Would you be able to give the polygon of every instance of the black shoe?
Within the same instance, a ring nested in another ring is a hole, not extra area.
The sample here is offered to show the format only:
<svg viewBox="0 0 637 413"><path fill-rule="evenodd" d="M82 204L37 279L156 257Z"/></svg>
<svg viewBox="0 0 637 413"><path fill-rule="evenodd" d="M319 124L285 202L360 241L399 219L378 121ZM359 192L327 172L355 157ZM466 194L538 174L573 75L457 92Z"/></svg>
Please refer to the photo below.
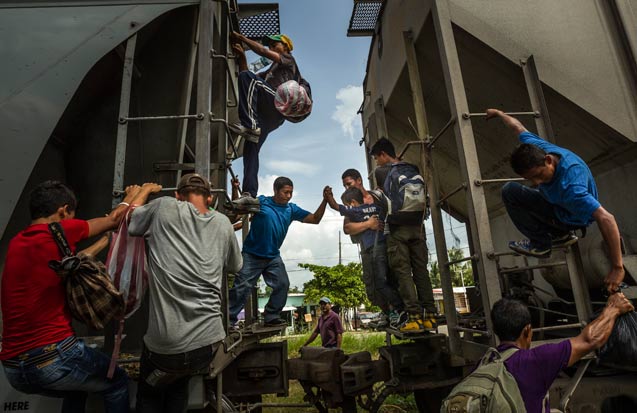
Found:
<svg viewBox="0 0 637 413"><path fill-rule="evenodd" d="M572 245L578 241L578 237L572 232L568 232L568 233L562 236L558 237L552 239L552 248L560 248L567 247L571 245Z"/></svg>
<svg viewBox="0 0 637 413"><path fill-rule="evenodd" d="M265 327L282 327L287 326L287 321L279 318L268 321L265 321L264 324Z"/></svg>
<svg viewBox="0 0 637 413"><path fill-rule="evenodd" d="M233 124L228 124L228 128L235 134L243 136L245 139L255 143L258 143L261 132L261 128L251 129L246 127L239 123L235 123Z"/></svg>

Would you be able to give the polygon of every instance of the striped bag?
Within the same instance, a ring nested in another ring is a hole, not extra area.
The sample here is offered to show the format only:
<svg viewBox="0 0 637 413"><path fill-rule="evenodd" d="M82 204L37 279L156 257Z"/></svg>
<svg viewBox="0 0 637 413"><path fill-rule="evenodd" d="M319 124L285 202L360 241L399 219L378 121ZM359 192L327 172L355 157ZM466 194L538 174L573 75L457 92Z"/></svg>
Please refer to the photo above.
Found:
<svg viewBox="0 0 637 413"><path fill-rule="evenodd" d="M63 258L59 261L51 260L48 264L64 281L66 290L67 304L73 317L94 329L101 330L112 319L121 319L124 314L124 299L122 295L114 286L103 264L93 256L83 254L73 255L60 223L56 222L48 224L50 230Z"/></svg>
<svg viewBox="0 0 637 413"><path fill-rule="evenodd" d="M130 317L140 306L148 285L148 270L144 237L133 237L128 234L128 224L130 220L130 215L135 208L130 207L127 212L118 229L113 235L106 262L106 266L113 283L122 295L125 303L124 317L120 321L116 336L108 374L109 379L113 376L114 371L119 355L124 324L124 319Z"/></svg>

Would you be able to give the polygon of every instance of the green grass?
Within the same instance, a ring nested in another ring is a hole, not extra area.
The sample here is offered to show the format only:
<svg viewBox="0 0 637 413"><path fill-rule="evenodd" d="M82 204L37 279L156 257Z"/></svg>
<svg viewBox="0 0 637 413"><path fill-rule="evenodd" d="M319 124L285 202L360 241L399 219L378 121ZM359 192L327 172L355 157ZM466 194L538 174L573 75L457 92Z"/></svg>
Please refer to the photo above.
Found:
<svg viewBox="0 0 637 413"><path fill-rule="evenodd" d="M362 332L346 332L343 336L342 348L346 354L350 354L369 350L374 360L379 358L378 348L385 346L385 333L361 331ZM392 395L387 398L379 412L388 413L393 413L418 412L412 393L408 396L396 395ZM289 383L289 396L284 398L273 395L264 395L263 402L268 403L303 403L304 391L298 382L291 380ZM287 340L288 344L288 358L296 358L300 357L299 351L302 345L308 338L311 334L307 334L281 337L275 337L265 341L276 341ZM270 407L262 409L266 413L308 413L318 411L314 408L285 408ZM313 346L320 346L320 336L310 345ZM341 409L330 409L330 412L339 412ZM393 339L392 343L399 343L400 341Z"/></svg>

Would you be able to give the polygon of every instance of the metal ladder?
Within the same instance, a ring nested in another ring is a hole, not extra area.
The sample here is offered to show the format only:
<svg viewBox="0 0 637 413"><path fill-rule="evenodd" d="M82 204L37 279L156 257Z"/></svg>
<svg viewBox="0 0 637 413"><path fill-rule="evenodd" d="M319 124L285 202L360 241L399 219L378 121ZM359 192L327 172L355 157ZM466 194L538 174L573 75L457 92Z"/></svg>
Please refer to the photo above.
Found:
<svg viewBox="0 0 637 413"><path fill-rule="evenodd" d="M214 187L212 191L229 199L225 189L228 171L235 178L230 162L238 157L237 147L228 127L227 108L238 105L235 86L229 84L232 77L229 60L235 56L228 55L228 35L233 28L233 15L237 13L236 0L201 0L194 36L189 55L187 71L188 75L182 97L183 114L131 117L129 111L132 83L135 72L135 54L137 33L130 37L126 42L121 89L113 183L113 207L119 202L123 195L128 127L131 122L164 121L180 121L179 131L180 143L177 162L155 163L155 171L176 171L175 187L162 188L162 191L175 191L183 170L192 170L212 181ZM196 121L196 143L194 151L186 142L189 121ZM190 113L190 104L196 75L196 113ZM216 139L218 150L215 156L215 162L211 163L211 139ZM213 64L215 60L223 63L223 70L213 70ZM219 51L213 48L213 34L218 34L217 38ZM186 155L193 159L195 163L183 163ZM228 101L228 89L232 91L233 99ZM213 33L213 21L215 22L217 31ZM219 13L224 18L214 19ZM217 10L213 10L213 3L217 4ZM213 93L215 89L223 92ZM218 203L218 207L222 207L222 203Z"/></svg>

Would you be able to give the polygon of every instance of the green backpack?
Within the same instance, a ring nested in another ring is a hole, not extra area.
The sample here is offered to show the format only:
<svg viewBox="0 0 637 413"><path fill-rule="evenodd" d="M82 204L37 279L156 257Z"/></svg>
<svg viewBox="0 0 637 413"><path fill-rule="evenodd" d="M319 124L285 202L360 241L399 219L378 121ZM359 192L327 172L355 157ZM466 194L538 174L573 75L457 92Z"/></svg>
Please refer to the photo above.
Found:
<svg viewBox="0 0 637 413"><path fill-rule="evenodd" d="M443 402L440 413L526 413L525 406L515 378L507 371L504 362L516 352L518 348L510 348L501 353L494 348L489 348L481 360L477 368L454 387L449 395Z"/></svg>

